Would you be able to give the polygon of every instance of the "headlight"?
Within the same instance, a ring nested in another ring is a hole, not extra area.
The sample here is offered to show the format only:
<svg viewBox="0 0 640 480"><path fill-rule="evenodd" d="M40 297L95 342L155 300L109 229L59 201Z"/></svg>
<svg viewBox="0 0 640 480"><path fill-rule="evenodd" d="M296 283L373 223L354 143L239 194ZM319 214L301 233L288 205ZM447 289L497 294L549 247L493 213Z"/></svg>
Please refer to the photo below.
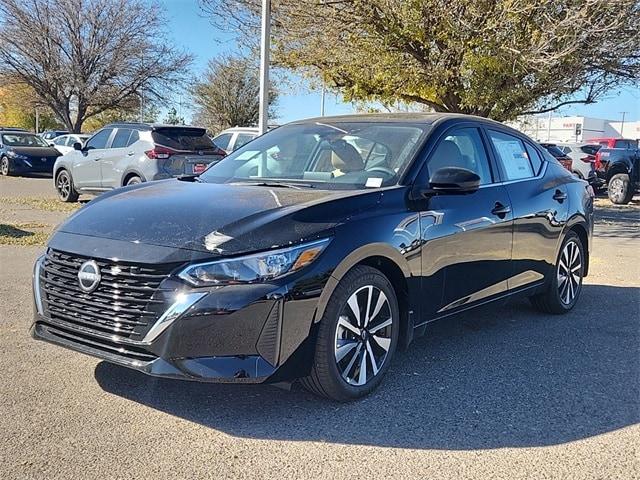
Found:
<svg viewBox="0 0 640 480"><path fill-rule="evenodd" d="M9 157L16 159L23 160L27 160L29 157L26 155L21 154L17 153L13 150L9 150L7 153Z"/></svg>
<svg viewBox="0 0 640 480"><path fill-rule="evenodd" d="M308 265L316 259L329 243L329 239L324 239L287 248L269 251L242 257L188 266L178 276L196 287L248 283L258 283L270 280L296 271Z"/></svg>

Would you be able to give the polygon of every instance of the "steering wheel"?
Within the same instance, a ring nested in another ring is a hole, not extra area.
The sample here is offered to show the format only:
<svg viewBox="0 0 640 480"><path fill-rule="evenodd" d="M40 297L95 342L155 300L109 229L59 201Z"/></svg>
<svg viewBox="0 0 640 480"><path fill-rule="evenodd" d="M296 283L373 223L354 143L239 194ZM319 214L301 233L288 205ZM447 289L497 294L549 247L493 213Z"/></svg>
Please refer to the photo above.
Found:
<svg viewBox="0 0 640 480"><path fill-rule="evenodd" d="M384 175L390 178L396 175L396 172L395 172L389 168L384 167L380 166L376 166L369 169L366 169L367 174L374 173L379 173Z"/></svg>

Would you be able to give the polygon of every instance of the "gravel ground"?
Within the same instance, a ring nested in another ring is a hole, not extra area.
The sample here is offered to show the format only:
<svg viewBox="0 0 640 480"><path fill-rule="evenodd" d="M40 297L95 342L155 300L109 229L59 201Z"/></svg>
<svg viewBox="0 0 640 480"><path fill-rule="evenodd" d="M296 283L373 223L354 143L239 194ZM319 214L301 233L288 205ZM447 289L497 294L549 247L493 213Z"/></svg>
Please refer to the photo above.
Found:
<svg viewBox="0 0 640 480"><path fill-rule="evenodd" d="M489 312L473 313L433 325L426 335L397 356L383 386L370 397L354 404L334 404L299 391L286 391L267 386L236 386L160 380L31 339L27 331L32 311L30 287L31 268L42 247L0 245L0 479L303 479L312 478L335 479L640 479L640 250L639 201L619 208L600 198L591 269L579 303L570 314L558 317L539 314L523 301ZM56 196L50 179L0 178L0 198ZM31 210L0 200L0 225L26 217L53 226L66 214Z"/></svg>

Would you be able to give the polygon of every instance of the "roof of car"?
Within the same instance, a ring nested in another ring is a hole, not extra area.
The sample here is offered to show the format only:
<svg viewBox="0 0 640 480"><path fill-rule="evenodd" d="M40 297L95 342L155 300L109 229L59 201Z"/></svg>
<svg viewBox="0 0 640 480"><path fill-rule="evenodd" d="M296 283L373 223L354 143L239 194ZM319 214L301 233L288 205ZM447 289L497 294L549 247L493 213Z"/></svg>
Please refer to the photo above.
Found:
<svg viewBox="0 0 640 480"><path fill-rule="evenodd" d="M309 123L337 121L350 121L373 122L383 121L402 122L415 122L432 124L438 122L451 119L471 119L499 125L504 127L505 125L489 118L457 113L432 113L413 112L409 113L364 113L318 117L295 121L290 123Z"/></svg>
<svg viewBox="0 0 640 480"><path fill-rule="evenodd" d="M107 127L134 128L148 130L153 130L163 128L190 129L205 129L202 127L187 125L179 125L156 123L132 122L112 122L104 126Z"/></svg>

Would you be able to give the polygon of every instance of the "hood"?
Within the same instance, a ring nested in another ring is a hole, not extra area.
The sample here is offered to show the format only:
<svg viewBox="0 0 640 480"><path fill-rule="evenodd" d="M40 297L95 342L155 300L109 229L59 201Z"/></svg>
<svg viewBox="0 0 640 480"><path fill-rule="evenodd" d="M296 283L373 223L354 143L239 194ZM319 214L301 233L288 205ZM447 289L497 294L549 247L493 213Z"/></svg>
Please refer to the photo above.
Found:
<svg viewBox="0 0 640 480"><path fill-rule="evenodd" d="M372 191L334 191L257 186L220 185L171 179L143 184L130 188L122 188L96 198L67 219L57 230L49 245L60 245L62 238L69 241L69 234L86 238L88 244L110 240L117 241L119 245L167 247L205 253L209 256L232 255L298 243L332 234L334 227L346 218L374 205L381 193Z"/></svg>
<svg viewBox="0 0 640 480"><path fill-rule="evenodd" d="M55 148L51 147L25 146L11 146L10 149L19 154L26 155L30 157L43 157L60 156L60 154Z"/></svg>

